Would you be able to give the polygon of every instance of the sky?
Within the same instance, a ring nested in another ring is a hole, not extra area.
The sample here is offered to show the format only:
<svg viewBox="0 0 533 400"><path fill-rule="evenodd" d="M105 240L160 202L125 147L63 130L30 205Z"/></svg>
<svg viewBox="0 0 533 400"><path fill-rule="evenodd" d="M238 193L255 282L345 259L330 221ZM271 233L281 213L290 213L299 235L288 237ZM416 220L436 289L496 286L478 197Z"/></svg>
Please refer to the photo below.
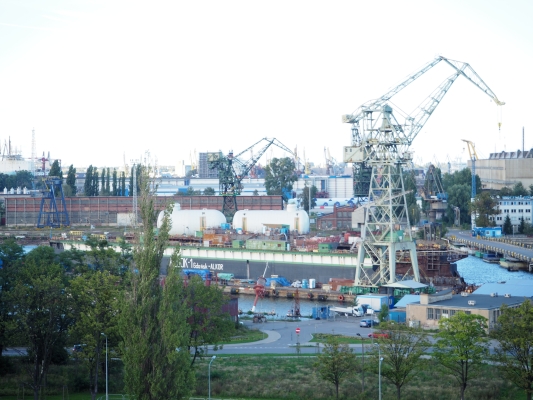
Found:
<svg viewBox="0 0 533 400"><path fill-rule="evenodd" d="M378 98L439 55L468 63L505 105L499 109L486 94L462 77L458 78L412 144L416 162L466 161L467 155L462 139L474 141L479 158L486 158L493 152L521 150L523 126L525 130L525 150L533 147L531 128L526 125L531 106L533 59L533 2L527 0L369 1L211 1L29 0L1 0L0 9L0 137L3 151L7 140L28 159L32 154L32 129L35 133L37 155L49 154L64 165L110 167L148 158L159 165L189 164L194 152L223 151L242 152L262 138L275 138L292 150L296 148L300 157L317 164L324 164L324 147L337 160L342 162L342 148L351 144L351 125L342 123L341 115L351 113L368 100ZM411 114L453 70L440 63L392 99L394 106ZM278 149L266 152L271 158L289 155Z"/></svg>

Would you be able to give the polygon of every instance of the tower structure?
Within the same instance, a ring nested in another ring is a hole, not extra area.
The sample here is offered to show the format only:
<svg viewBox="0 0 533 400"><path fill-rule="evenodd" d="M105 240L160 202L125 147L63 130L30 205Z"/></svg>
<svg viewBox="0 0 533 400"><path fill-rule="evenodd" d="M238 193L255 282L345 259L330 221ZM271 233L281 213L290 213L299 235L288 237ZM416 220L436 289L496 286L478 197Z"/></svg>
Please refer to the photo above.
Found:
<svg viewBox="0 0 533 400"><path fill-rule="evenodd" d="M409 148L415 138L457 78L463 76L489 96L499 106L504 105L470 66L469 64L439 56L378 99L369 101L360 106L354 113L342 116L343 122L352 123L352 145L344 147L344 162L354 163L354 193L358 195L368 193L369 206L366 208L365 225L362 232L362 244L359 249L355 280L355 285L367 284L377 285L397 282L396 263L408 251L412 266L411 270L403 275L402 279L412 275L416 281L420 280L415 244L413 240L408 216L402 171L403 166L413 159ZM453 67L454 73L446 79L420 104L412 115L404 115L402 123L397 120L389 103L391 98L440 62Z"/></svg>

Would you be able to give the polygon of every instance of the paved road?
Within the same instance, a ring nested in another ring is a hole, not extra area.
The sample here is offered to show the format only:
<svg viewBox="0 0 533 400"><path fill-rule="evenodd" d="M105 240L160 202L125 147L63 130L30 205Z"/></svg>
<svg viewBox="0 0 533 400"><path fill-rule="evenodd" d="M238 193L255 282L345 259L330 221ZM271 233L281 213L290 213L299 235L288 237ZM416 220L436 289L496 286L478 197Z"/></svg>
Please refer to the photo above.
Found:
<svg viewBox="0 0 533 400"><path fill-rule="evenodd" d="M300 353L317 353L319 347L316 343L310 342L313 333L330 333L350 336L354 336L358 333L370 343L374 341L367 336L372 330L368 328L359 327L359 322L362 318L350 317L336 317L335 319L325 320L303 320L299 322L277 321L272 321L262 324L255 324L251 321L244 321L245 326L263 331L265 335L265 339L252 343L228 345L224 345L222 350L215 351L213 354L263 354L267 353L282 354L294 354L297 350L297 341L300 340ZM361 352L361 345L349 345L357 352ZM299 339L295 331L298 326L300 329Z"/></svg>

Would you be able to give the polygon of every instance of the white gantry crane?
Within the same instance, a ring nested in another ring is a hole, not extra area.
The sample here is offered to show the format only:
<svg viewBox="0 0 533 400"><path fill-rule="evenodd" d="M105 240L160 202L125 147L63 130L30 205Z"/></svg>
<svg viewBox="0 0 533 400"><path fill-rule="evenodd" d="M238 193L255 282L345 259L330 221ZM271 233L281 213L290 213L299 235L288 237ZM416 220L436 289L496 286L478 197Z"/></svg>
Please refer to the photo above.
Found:
<svg viewBox="0 0 533 400"><path fill-rule="evenodd" d="M498 106L504 105L470 66L469 64L439 56L378 99L367 102L361 106L352 114L342 116L343 122L352 124L352 145L344 147L344 162L354 163L354 196L366 196L374 205L367 210L356 270L355 285L367 284L374 285L396 282L396 260L403 256L405 252L409 252L412 265L412 274L415 280L420 280L415 244L413 240L407 210L402 171L402 166L412 159L409 147L451 86L459 76L463 76L492 98ZM404 121L398 122L389 103L391 98L440 62L444 62L455 71L443 82L420 104L412 115L403 115Z"/></svg>

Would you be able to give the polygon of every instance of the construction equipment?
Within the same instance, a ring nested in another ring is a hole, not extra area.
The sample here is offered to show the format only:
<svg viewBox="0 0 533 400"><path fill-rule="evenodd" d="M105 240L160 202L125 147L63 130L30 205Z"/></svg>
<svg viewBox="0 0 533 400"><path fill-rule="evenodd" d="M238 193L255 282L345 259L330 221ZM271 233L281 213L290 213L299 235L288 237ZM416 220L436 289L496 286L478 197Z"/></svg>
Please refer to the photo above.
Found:
<svg viewBox="0 0 533 400"><path fill-rule="evenodd" d="M471 192L471 202L473 203L475 199L476 195L476 172L475 168L476 160L478 160L478 156L475 148L475 144L471 141L462 139L467 145L468 150L471 163L471 183L472 187ZM477 227L475 222L476 218L476 213L472 211L471 216L471 226L472 232Z"/></svg>
<svg viewBox="0 0 533 400"><path fill-rule="evenodd" d="M45 188L42 190L43 196L41 201L37 224L38 228L50 227L51 228L59 228L62 226L70 226L70 222L62 187L62 178L55 176L47 176L43 181ZM56 196L60 202L60 207L58 208Z"/></svg>
<svg viewBox="0 0 533 400"><path fill-rule="evenodd" d="M293 155L293 152L275 138L263 138L241 152L235 155L230 151L226 157L221 151L208 153L207 154L208 165L210 169L215 169L218 171L219 183L219 192L224 198L222 212L230 221L237 210L236 196L241 195L242 185L242 181L256 164L261 157L272 144ZM250 151L251 157L248 161L240 161L239 157ZM262 146L258 151L252 151L253 147Z"/></svg>
<svg viewBox="0 0 533 400"><path fill-rule="evenodd" d="M447 201L448 195L444 191L440 176L436 167L432 164L430 164L425 175L424 185L420 193L423 200L429 203L428 218L429 222L436 222L442 219L442 216L447 208Z"/></svg>
<svg viewBox="0 0 533 400"><path fill-rule="evenodd" d="M504 105L470 66L469 64L439 56L381 97L363 104L352 114L342 116L343 122L352 124L352 145L344 147L344 162L354 163L354 196L361 197L367 195L370 201L375 201L376 205L370 208L362 236L363 244L358 254L358 264L356 269L355 286L364 282L372 285L396 282L396 256L398 252L409 251L414 279L419 280L418 264L407 211L401 167L412 159L409 147L451 86L459 76L463 76L492 98L497 105ZM411 115L402 115L405 119L403 123L398 122L389 103L391 98L441 61L452 67L455 71L430 94ZM366 252L371 256L373 268L364 268L363 264Z"/></svg>

